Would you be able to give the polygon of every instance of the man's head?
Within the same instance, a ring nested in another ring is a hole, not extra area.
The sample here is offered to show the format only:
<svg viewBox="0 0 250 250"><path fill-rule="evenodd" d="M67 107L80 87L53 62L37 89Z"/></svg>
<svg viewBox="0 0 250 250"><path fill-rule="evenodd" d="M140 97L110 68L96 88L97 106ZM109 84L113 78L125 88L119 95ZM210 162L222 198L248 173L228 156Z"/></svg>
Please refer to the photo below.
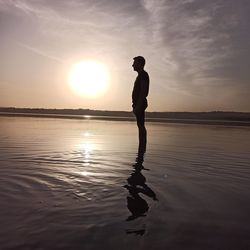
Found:
<svg viewBox="0 0 250 250"><path fill-rule="evenodd" d="M141 56L138 56L133 58L134 61L132 66L134 69L134 70L138 72L144 69L145 63L145 58Z"/></svg>

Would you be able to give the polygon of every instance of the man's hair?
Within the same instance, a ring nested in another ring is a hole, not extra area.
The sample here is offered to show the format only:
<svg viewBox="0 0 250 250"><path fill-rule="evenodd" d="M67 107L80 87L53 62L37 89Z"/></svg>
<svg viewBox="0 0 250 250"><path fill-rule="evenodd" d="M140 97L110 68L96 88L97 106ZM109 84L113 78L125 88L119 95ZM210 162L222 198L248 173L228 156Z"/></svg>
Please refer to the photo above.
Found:
<svg viewBox="0 0 250 250"><path fill-rule="evenodd" d="M134 60L139 62L142 66L143 68L145 65L146 61L144 57L142 56L137 56L133 58Z"/></svg>

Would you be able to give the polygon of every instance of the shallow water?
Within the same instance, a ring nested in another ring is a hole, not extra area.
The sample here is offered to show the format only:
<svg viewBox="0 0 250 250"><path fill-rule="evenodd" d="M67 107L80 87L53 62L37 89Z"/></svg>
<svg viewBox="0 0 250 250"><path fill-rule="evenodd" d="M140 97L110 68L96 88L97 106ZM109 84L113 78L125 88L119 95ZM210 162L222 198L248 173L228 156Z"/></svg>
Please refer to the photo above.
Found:
<svg viewBox="0 0 250 250"><path fill-rule="evenodd" d="M250 127L236 127L147 123L148 142L142 171L136 172L134 166L137 155L137 130L135 122L114 121L75 120L44 118L0 117L0 223L0 245L2 250L13 249L155 249L250 249L250 196L249 192L250 182ZM136 195L127 187L133 181L138 182Z"/></svg>

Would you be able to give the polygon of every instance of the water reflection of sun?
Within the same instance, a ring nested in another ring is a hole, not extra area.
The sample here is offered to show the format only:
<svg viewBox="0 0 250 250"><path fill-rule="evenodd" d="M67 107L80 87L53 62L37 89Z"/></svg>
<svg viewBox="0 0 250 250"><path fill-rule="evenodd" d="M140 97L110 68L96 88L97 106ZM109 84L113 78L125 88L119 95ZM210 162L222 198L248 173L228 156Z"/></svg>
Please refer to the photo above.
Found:
<svg viewBox="0 0 250 250"><path fill-rule="evenodd" d="M78 150L83 154L86 159L90 158L90 156L93 152L95 149L95 144L91 142L91 133L88 131L86 131L82 133L82 136L85 137L80 139L84 142L81 142L78 144L77 145Z"/></svg>
<svg viewBox="0 0 250 250"><path fill-rule="evenodd" d="M91 175L92 173L88 171L89 167L91 163L91 154L92 156L94 149L95 151L95 145L93 143L89 142L85 142L77 145L78 151L80 151L80 154L83 161L83 166L88 168L81 169L79 173L82 175L86 177ZM87 137L90 135L88 133L84 133L84 136Z"/></svg>
<svg viewBox="0 0 250 250"><path fill-rule="evenodd" d="M89 142L84 142L86 143L82 143L78 145L79 149L83 152L85 159L89 159L91 154L92 154L95 148L94 144L93 144Z"/></svg>

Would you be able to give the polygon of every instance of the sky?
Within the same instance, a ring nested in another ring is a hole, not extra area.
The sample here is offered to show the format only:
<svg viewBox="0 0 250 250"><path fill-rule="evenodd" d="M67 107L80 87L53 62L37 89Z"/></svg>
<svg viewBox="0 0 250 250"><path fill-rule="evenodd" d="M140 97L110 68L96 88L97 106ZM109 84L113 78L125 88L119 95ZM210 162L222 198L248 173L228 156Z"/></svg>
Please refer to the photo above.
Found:
<svg viewBox="0 0 250 250"><path fill-rule="evenodd" d="M137 73L132 69L133 57L141 55L146 58L145 70L150 74L150 90L148 98L149 104L148 111L243 111L250 112L250 31L250 0L102 0L0 0L0 107L62 108L84 108L106 110L131 110L131 93ZM89 97L76 95L69 86L68 75L72 66L84 60L92 60L104 64L109 72L109 86L105 93L97 97Z"/></svg>

